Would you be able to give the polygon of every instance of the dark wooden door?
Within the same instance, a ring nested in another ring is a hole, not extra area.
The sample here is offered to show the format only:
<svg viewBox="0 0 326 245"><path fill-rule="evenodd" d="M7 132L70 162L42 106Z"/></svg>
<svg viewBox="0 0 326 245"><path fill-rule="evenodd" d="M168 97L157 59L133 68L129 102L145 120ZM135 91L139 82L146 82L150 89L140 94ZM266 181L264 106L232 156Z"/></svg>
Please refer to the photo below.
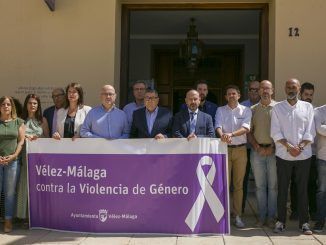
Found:
<svg viewBox="0 0 326 245"><path fill-rule="evenodd" d="M224 100L223 89L229 84L237 84L242 90L243 82L243 47L209 47L205 49L205 58L200 62L196 71L192 72L188 70L185 64L178 56L178 51L177 47L153 47L152 75L155 81L155 85L160 95L160 105L170 108L174 113L178 111L181 105L184 101L186 91L194 87L195 82L200 79L204 79L208 82L209 88L208 100L223 106Z"/></svg>

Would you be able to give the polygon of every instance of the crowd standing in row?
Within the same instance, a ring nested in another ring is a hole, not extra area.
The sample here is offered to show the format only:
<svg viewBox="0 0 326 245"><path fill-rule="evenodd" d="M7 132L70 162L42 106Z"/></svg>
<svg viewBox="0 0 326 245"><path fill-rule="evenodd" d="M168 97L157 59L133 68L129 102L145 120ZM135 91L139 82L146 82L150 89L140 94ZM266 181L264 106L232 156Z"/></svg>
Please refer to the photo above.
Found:
<svg viewBox="0 0 326 245"><path fill-rule="evenodd" d="M199 81L194 89L188 91L180 111L173 117L169 110L159 106L159 95L156 90L147 88L146 82L138 81L133 86L134 102L128 104L121 110L115 106L116 92L113 86L105 85L101 88L100 95L101 105L92 108L84 104L83 88L77 83L70 83L65 90L59 88L52 91L53 106L46 109L43 114L39 97L32 93L26 97L21 115L17 116L14 100L8 96L0 97L0 188L4 193L5 219L4 232L12 231L12 219L15 213L18 218L26 219L28 215L27 206L27 170L25 154L21 154L25 140L35 140L40 137L51 137L57 140L68 138L74 140L78 137L115 139L132 138L154 138L158 140L171 137L193 139L199 137L220 137L228 146L228 176L232 197L231 211L235 226L239 228L245 227L242 217L246 196L250 166L254 175L259 219L257 226L267 225L274 228L274 232L281 232L285 230L288 193L288 188L291 181L291 199L295 207L291 213L299 215L299 227L305 235L313 234L308 224L310 214L316 221L314 228L315 232L321 232L324 228L326 208L326 105L313 109L311 89L313 85L306 83L301 86L297 79L289 79L285 84L286 100L277 103L272 98L274 85L269 81L250 81L248 93L249 99L240 103L240 89L234 85L229 85L225 90L226 105L219 107L215 104L206 100L209 85L203 80ZM316 137L317 147L316 158L312 160L312 144ZM310 198L315 199L316 207L308 201L308 181L309 183L309 192L317 193ZM15 197L16 189L18 194L17 205ZM309 182L309 172L314 173ZM303 100L299 100L299 92Z"/></svg>

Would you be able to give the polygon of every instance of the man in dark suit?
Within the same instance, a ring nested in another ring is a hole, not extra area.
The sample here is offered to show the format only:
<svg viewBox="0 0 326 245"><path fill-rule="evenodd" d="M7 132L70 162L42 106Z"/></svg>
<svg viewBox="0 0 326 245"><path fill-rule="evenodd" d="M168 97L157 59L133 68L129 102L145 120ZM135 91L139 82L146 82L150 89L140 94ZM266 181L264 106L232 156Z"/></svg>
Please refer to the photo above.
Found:
<svg viewBox="0 0 326 245"><path fill-rule="evenodd" d="M172 128L172 133L174 137L182 138L186 138L189 140L193 138L202 137L214 137L215 135L212 119L210 115L203 112L198 109L200 102L200 97L199 93L195 90L189 90L186 95L185 101L187 106L187 110L183 110L176 114L174 120Z"/></svg>
<svg viewBox="0 0 326 245"><path fill-rule="evenodd" d="M55 131L56 133L56 114L58 110L64 106L65 102L65 94L64 89L60 88L55 88L52 92L52 100L53 98L54 105L44 110L43 115L47 120L50 134L50 137L52 137L52 135Z"/></svg>
<svg viewBox="0 0 326 245"><path fill-rule="evenodd" d="M206 81L204 80L200 80L196 82L196 88L195 88L199 94L200 98L200 103L198 109L203 112L208 114L211 115L213 122L213 126L215 123L215 116L217 108L217 105L214 103L207 100L208 90L208 85ZM184 103L181 107L181 110L185 110L187 109L187 105L185 104Z"/></svg>
<svg viewBox="0 0 326 245"><path fill-rule="evenodd" d="M130 135L130 138L152 138L159 139L171 137L172 117L172 113L167 109L162 107L158 107L159 99L157 91L153 89L147 89L145 94L144 101L145 107L137 110L133 112L133 117Z"/></svg>

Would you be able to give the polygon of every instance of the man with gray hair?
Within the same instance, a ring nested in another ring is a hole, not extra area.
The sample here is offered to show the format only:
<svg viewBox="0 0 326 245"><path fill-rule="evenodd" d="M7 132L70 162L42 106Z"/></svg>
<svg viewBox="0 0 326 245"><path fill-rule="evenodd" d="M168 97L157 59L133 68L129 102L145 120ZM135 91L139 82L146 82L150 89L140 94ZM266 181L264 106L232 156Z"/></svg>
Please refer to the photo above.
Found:
<svg viewBox="0 0 326 245"><path fill-rule="evenodd" d="M271 128L271 136L275 143L278 186L278 197L277 201L278 215L278 220L275 225L274 232L277 233L284 231L285 227L287 211L288 188L291 179L292 171L294 171L296 176L297 193L300 193L300 198L298 198L298 204L299 226L304 235L311 235L312 232L309 226L308 203L307 191L309 174L312 153L311 146L315 136L314 113L313 106L309 103L298 99L298 95L300 90L300 83L298 79L292 78L286 81L285 88L287 99L275 105L272 111Z"/></svg>
<svg viewBox="0 0 326 245"><path fill-rule="evenodd" d="M52 92L52 97L54 105L44 110L43 115L47 120L50 134L52 136L57 130L56 131L57 119L57 111L65 106L65 92L63 88L54 88Z"/></svg>

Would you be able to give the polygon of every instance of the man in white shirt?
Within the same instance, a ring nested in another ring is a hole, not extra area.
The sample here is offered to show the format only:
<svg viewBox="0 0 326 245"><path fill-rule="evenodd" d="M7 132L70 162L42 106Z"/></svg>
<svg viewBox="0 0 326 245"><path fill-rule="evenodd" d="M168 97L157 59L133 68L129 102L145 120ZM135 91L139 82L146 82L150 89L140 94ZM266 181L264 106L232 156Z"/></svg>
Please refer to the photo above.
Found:
<svg viewBox="0 0 326 245"><path fill-rule="evenodd" d="M311 147L315 135L314 114L313 108L311 104L304 101L298 100L298 96L300 89L300 83L298 79L292 78L285 83L285 90L287 99L275 105L272 111L271 128L271 136L275 142L276 152L277 173L278 183L278 197L277 201L278 213L278 220L275 225L274 232L278 233L284 231L285 227L287 208L288 189L291 178L292 171L295 171L296 178L297 192L301 194L298 203L299 225L305 235L312 235L309 225L308 204L307 189L312 152Z"/></svg>
<svg viewBox="0 0 326 245"><path fill-rule="evenodd" d="M243 190L243 181L246 169L247 159L247 151L246 147L247 139L246 135L250 129L251 116L252 114L250 108L239 104L238 101L240 97L240 89L235 85L229 85L226 89L226 93L225 97L229 104L218 108L215 117L215 128L222 141L228 144L228 160L229 184L231 180L231 172L233 172L232 176L233 180L233 211L235 215L235 223L236 227L241 228L245 226L241 219L242 212Z"/></svg>
<svg viewBox="0 0 326 245"><path fill-rule="evenodd" d="M318 182L316 197L317 207L316 222L313 229L316 232L322 232L325 223L326 213L326 104L322 106L315 109L315 122L317 134L317 169L318 179L317 184Z"/></svg>
<svg viewBox="0 0 326 245"><path fill-rule="evenodd" d="M316 155L315 148L315 144L312 144L312 155L308 185L308 203L310 218L311 220L315 220L316 212L316 201L317 181L316 183L317 178ZM297 201L298 197L297 196L297 188L295 182L295 174L293 171L291 178L290 192L291 200L291 213L289 219L292 220L298 220ZM304 82L306 83L301 84L300 93L300 99L309 103L313 104L314 89L314 85L308 82Z"/></svg>

